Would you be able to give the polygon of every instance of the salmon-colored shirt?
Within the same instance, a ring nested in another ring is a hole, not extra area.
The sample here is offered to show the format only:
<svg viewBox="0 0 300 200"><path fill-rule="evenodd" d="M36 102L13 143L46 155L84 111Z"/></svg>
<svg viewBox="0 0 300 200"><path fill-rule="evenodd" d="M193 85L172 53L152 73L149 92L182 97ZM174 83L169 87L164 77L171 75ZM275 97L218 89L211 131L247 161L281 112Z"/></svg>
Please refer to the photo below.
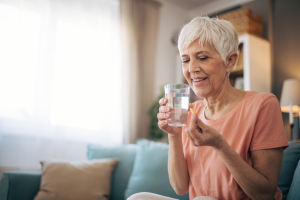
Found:
<svg viewBox="0 0 300 200"><path fill-rule="evenodd" d="M288 142L284 130L281 112L278 100L273 94L248 91L240 102L228 113L224 116L216 120L205 120L204 111L206 105L205 101L196 101L192 106L198 117L206 124L216 129L225 139L232 148L252 167L252 164L250 152L255 150L270 149L280 147L288 148ZM198 196L210 196L222 200L248 200L249 198L241 189L218 154L210 146L197 147L193 146L184 132L188 125L183 128L183 148L185 157L187 162L190 179L189 182L189 190L190 200ZM282 198L282 193L278 187L274 199L278 200ZM191 112L189 112L189 119L190 121Z"/></svg>

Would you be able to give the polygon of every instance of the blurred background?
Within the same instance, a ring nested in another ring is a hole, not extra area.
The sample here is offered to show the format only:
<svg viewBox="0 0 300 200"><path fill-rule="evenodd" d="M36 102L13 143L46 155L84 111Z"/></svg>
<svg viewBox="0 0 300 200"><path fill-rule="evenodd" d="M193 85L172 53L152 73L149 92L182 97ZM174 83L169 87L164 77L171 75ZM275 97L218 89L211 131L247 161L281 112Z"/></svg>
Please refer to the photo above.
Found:
<svg viewBox="0 0 300 200"><path fill-rule="evenodd" d="M219 16L244 8L250 8L255 15L261 15L263 30L259 38L269 43L270 55L257 61L270 60L270 91L280 99L283 81L290 78L300 78L300 1L295 0L93 0L0 0L0 174L8 170L23 170L36 171L40 170L39 160L51 159L86 160L86 144L116 145L134 143L138 137L167 142L166 136L161 133L157 135L156 119L157 101L163 95L162 88L165 84L184 82L181 70L181 63L177 46L177 38L182 26L197 16ZM283 113L285 128L288 139L290 139L290 127L288 121L288 114Z"/></svg>

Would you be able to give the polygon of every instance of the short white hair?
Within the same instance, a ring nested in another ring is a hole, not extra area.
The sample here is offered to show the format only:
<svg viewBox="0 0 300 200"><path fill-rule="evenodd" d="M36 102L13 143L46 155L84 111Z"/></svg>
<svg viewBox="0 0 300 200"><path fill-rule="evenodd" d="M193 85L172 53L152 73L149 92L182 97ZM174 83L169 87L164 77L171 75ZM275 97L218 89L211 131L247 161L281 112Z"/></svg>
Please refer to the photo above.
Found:
<svg viewBox="0 0 300 200"><path fill-rule="evenodd" d="M221 20L217 18L201 17L196 17L191 21L183 27L179 35L178 42L178 48L181 52L188 48L192 42L199 38L199 44L203 47L203 43L208 43L212 47L219 53L225 63L226 63L226 59L228 55L232 52L237 52L238 48L238 36L233 26L229 21L225 20Z"/></svg>

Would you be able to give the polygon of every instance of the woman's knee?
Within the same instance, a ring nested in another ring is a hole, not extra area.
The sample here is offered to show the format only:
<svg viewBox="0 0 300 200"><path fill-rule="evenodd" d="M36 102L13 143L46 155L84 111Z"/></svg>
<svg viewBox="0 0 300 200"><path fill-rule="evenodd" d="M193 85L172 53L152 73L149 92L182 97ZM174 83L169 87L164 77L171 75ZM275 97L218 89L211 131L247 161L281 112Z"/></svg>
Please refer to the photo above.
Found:
<svg viewBox="0 0 300 200"><path fill-rule="evenodd" d="M175 199L159 195L151 193L145 192L140 192L142 193L137 193L130 196L127 200L175 200Z"/></svg>
<svg viewBox="0 0 300 200"><path fill-rule="evenodd" d="M212 197L206 196L199 196L193 199L194 200L219 200L217 199Z"/></svg>
<svg viewBox="0 0 300 200"><path fill-rule="evenodd" d="M153 195L152 193L142 192L138 193L137 193L130 196L127 200L148 200L148 199L150 200Z"/></svg>

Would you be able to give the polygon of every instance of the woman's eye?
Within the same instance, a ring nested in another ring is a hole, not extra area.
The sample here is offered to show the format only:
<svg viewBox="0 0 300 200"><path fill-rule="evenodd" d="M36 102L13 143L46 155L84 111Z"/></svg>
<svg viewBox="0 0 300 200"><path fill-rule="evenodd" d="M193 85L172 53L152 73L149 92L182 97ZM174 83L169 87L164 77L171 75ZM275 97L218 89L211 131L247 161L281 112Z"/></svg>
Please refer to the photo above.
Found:
<svg viewBox="0 0 300 200"><path fill-rule="evenodd" d="M209 57L201 57L198 59L202 60L202 61L207 59Z"/></svg>
<svg viewBox="0 0 300 200"><path fill-rule="evenodd" d="M186 63L190 61L188 60L183 60L182 63Z"/></svg>

